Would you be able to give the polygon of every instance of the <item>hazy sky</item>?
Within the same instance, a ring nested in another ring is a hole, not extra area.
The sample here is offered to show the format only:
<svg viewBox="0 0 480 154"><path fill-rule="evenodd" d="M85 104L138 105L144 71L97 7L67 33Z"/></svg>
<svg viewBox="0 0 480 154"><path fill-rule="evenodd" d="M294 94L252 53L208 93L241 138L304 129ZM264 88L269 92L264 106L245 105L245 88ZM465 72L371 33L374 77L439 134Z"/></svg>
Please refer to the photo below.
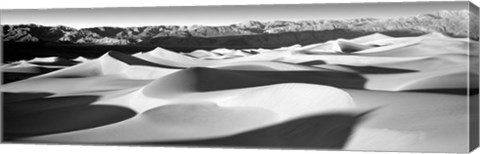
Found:
<svg viewBox="0 0 480 154"><path fill-rule="evenodd" d="M25 24L32 23L50 26L57 25L63 25L78 28L101 26L117 26L121 27L134 26L161 25L227 25L248 20L270 21L277 20L286 20L291 21L325 19L340 19L366 17L383 18L405 16L410 16L442 10L456 10L465 9L468 7L466 2L439 2L397 3L375 3L353 4L310 4L288 5L255 5L233 6L205 6L187 7L183 6L171 7L154 7L132 8L103 8L81 9L59 9L17 10L1 10L0 15L0 24Z"/></svg>

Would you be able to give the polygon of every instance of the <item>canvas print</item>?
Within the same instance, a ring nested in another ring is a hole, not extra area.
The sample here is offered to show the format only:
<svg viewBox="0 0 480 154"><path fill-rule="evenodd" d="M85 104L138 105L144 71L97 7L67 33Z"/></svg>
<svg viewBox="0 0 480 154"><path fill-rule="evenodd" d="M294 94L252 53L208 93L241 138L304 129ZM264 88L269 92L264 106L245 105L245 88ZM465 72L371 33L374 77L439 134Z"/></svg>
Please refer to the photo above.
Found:
<svg viewBox="0 0 480 154"><path fill-rule="evenodd" d="M478 57L479 51L478 8L467 1L445 2L371 3L271 5L204 6L115 8L100 8L28 9L0 10L2 47L2 136L3 142L20 143L110 145L219 147L381 151L426 152L468 152L478 147Z"/></svg>

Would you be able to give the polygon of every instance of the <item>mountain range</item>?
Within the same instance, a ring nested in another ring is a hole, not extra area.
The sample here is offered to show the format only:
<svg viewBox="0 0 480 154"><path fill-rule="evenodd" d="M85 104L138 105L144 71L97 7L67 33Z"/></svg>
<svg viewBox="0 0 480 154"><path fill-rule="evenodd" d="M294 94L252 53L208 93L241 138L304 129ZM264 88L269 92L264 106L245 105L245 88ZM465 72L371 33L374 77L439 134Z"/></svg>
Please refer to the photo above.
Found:
<svg viewBox="0 0 480 154"><path fill-rule="evenodd" d="M451 37L467 37L474 40L478 40L478 16L471 13L467 10L444 10L437 12L408 17L386 18L388 19L367 18L334 20L328 19L321 20L287 21L271 21L267 22L253 21L247 21L240 23L222 26L203 26L199 25L187 26L168 25L133 27L97 27L77 29L65 26L44 26L35 24L15 25L2 25L2 37L4 42L26 42L49 43L83 44L106 45L142 45L165 46L208 47L269 47L282 46L296 44L307 44L325 41L338 38L351 38L372 33L382 33L395 36L410 35L419 35L434 32L438 32Z"/></svg>

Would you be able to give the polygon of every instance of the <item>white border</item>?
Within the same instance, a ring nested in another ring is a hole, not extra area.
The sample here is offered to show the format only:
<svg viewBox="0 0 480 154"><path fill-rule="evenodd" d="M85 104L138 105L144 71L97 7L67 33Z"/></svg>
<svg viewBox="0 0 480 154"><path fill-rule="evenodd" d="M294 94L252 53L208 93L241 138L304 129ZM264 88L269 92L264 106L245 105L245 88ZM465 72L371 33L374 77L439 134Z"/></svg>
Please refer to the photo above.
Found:
<svg viewBox="0 0 480 154"><path fill-rule="evenodd" d="M242 149L220 148L190 148L168 147L141 147L119 146L91 146L69 145L46 145L24 144L2 144L0 146L0 152L5 154L10 153L21 154L25 153L34 154L62 154L66 153L71 154L84 154L88 153L111 154L144 154L149 153L202 154L254 154L258 153L265 154L349 154L379 154L383 153L400 154L397 152L363 152L341 151L328 151L306 150L287 150L257 149ZM62 0L5 0L1 2L0 9L26 9L65 8L120 7L164 6L182 6L205 5L238 5L279 4L298 4L321 3L354 3L377 2L402 2L425 1L430 0L302 0L298 1L286 0L244 0L240 1L204 0L200 1L192 0L175 0L171 1L151 0ZM479 0L472 0L478 7L480 4ZM480 150L478 149L472 154L480 154ZM433 0L436 1L449 1L447 0Z"/></svg>

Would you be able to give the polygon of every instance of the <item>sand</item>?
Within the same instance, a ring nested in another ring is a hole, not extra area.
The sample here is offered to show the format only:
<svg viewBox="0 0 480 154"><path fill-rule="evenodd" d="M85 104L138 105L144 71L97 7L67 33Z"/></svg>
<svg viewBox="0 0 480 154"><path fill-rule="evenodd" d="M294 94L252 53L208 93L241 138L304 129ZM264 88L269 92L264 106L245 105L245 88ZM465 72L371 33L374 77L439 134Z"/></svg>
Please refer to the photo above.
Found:
<svg viewBox="0 0 480 154"><path fill-rule="evenodd" d="M466 94L469 89L476 89L478 94L478 83L469 83L468 78L478 78L478 71L468 72L469 60L478 66L478 54L469 54L468 45L478 51L478 42L465 39L452 38L436 33L422 36L396 38L380 34L373 34L349 40L341 39L303 46L297 45L274 49L232 49L198 50L188 53L179 53L161 48L129 55L111 51L96 59L77 58L70 60L57 57L36 58L2 65L2 71L16 73L36 73L33 77L2 85L1 90L4 94L5 123L4 138L13 142L31 142L85 144L191 145L299 148L396 151L450 152L468 152L468 145L468 102ZM41 69L55 69L50 71L41 71Z"/></svg>

